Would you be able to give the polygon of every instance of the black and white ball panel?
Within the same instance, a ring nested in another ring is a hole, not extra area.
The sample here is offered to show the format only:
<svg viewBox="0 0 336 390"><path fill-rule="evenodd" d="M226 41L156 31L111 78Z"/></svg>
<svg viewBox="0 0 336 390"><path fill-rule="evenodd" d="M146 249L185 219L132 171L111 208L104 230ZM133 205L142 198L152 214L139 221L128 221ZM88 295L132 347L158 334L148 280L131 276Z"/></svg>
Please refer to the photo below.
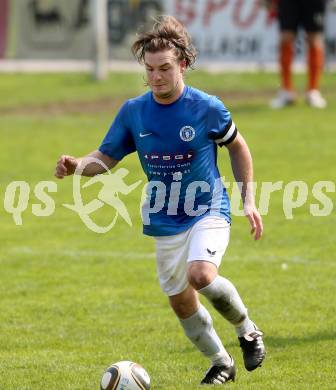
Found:
<svg viewBox="0 0 336 390"><path fill-rule="evenodd" d="M140 389L145 390L150 390L150 381L148 375L144 369L139 365L135 363L131 366L131 373L134 380L138 385Z"/></svg>
<svg viewBox="0 0 336 390"><path fill-rule="evenodd" d="M119 368L116 366L112 366L107 369L107 370L102 377L100 389L103 390L115 390L117 387L119 383L121 375Z"/></svg>

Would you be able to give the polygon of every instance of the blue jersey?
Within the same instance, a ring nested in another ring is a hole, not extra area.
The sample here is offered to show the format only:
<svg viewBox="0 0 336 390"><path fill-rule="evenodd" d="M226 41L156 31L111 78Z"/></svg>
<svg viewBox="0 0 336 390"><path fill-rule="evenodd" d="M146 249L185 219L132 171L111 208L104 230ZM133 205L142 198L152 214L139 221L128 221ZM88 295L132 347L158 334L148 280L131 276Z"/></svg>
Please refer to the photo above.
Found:
<svg viewBox="0 0 336 390"><path fill-rule="evenodd" d="M160 104L155 101L151 92L127 101L122 107L99 148L100 152L120 161L125 156L133 152L137 152L143 169L148 179L147 198L143 207L144 234L155 236L175 235L187 229L206 215L220 215L230 223L230 206L226 190L222 183L217 166L217 147L231 143L236 136L237 131L229 112L218 98L191 87L186 86L181 96L172 104Z"/></svg>

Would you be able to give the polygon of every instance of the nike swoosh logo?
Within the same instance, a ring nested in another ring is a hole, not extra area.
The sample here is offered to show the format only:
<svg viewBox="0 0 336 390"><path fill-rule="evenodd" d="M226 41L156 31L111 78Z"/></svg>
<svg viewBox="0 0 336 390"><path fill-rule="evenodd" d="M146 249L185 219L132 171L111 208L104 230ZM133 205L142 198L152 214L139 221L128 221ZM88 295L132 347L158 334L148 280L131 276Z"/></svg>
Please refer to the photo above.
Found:
<svg viewBox="0 0 336 390"><path fill-rule="evenodd" d="M139 136L142 138L148 136L152 134L151 132L147 133L139 133Z"/></svg>

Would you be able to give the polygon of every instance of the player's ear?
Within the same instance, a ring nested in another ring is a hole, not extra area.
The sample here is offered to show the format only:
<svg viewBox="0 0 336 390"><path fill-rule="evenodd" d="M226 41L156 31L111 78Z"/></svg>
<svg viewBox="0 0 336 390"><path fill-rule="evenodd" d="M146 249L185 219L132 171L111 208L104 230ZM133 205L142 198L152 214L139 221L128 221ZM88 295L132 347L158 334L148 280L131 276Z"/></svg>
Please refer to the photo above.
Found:
<svg viewBox="0 0 336 390"><path fill-rule="evenodd" d="M183 75L186 69L186 60L182 60L180 63L180 71Z"/></svg>

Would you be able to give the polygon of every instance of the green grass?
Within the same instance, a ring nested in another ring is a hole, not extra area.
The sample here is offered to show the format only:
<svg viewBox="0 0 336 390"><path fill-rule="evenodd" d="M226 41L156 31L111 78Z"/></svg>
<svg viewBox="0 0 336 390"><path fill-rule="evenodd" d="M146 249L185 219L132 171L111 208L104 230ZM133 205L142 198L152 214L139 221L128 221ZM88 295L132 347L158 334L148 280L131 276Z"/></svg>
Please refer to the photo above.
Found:
<svg viewBox="0 0 336 390"><path fill-rule="evenodd" d="M51 194L56 204L55 213L46 219L32 214L32 204L40 203L32 191L40 180L54 180L53 171L58 156L63 153L82 155L98 146L122 101L143 91L141 76L137 74L115 74L104 84L94 84L87 75L0 75L0 130L1 148L0 189L1 202L0 211L0 390L83 390L98 389L101 375L110 362L126 359L140 362L150 373L154 389L196 389L208 363L185 338L158 285L155 268L155 250L153 240L142 235L138 208L140 189L123 198L134 222L131 229L122 219L108 234L98 235L88 230L76 214L62 207L62 203L72 203L72 180L57 181L57 193ZM295 107L276 112L268 110L267 103L277 87L276 75L270 74L228 74L212 75L194 72L187 77L188 83L223 97L254 155L256 181L289 182L295 180L305 181L310 189L306 204L294 210L292 221L285 218L282 205L283 190L272 194L268 215L264 216L265 233L262 241L256 243L249 237L247 221L241 217L234 217L230 244L221 267L221 273L235 283L248 307L251 316L264 331L268 354L263 368L251 373L245 371L235 335L231 327L211 309L217 331L236 360L238 368L238 383L228 385L227 389L334 389L334 363L336 355L335 310L336 246L334 236L336 219L334 210L328 217L311 217L309 203L318 203L311 193L313 184L320 180L335 181L335 151L336 89L333 75L325 75L323 87L330 106L324 111L312 110L301 102ZM3 203L6 188L12 180L23 180L29 183L31 190L27 210L22 213L23 226L16 226L11 215L4 210ZM130 170L129 182L144 178L135 154L123 160L122 165ZM221 173L232 180L226 151L220 151ZM303 76L296 76L299 91L303 92L305 80ZM109 214L96 216L101 223L109 223ZM93 186L86 196L95 197L98 187ZM335 204L335 192L327 194Z"/></svg>

